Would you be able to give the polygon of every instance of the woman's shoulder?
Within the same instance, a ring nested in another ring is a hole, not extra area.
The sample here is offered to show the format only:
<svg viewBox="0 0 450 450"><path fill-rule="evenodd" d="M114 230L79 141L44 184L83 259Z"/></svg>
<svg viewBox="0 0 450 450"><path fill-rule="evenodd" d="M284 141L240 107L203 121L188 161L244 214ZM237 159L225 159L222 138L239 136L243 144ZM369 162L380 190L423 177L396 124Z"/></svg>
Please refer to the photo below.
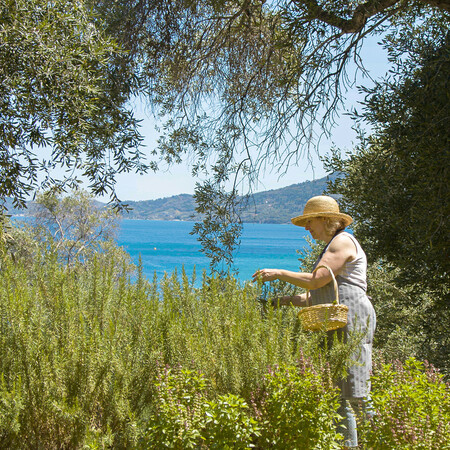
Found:
<svg viewBox="0 0 450 450"><path fill-rule="evenodd" d="M357 240L349 233L344 231L334 237L330 244L330 250L335 252L337 251L346 253L348 259L351 260L355 258L357 254L358 250Z"/></svg>
<svg viewBox="0 0 450 450"><path fill-rule="evenodd" d="M346 231L342 231L339 233L332 239L331 244L335 243L343 245L342 244L346 245L355 244L357 241L355 237L353 235Z"/></svg>

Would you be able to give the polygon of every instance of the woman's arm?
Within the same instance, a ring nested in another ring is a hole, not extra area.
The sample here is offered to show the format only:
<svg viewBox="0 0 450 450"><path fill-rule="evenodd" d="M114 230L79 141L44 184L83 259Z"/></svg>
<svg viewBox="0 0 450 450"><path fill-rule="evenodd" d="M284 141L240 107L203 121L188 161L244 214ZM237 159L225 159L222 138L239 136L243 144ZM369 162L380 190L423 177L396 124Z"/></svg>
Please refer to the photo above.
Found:
<svg viewBox="0 0 450 450"><path fill-rule="evenodd" d="M253 281L260 279L264 282L269 281L280 280L309 290L316 289L325 285L332 279L330 273L325 269L320 269L313 273L299 272L295 272L282 269L266 269L257 270L253 275Z"/></svg>
<svg viewBox="0 0 450 450"><path fill-rule="evenodd" d="M303 294L291 296L287 296L277 297L273 299L272 300L273 307L274 306L307 306L308 302L307 299L307 295L308 294L304 293Z"/></svg>
<svg viewBox="0 0 450 450"><path fill-rule="evenodd" d="M312 273L302 272L295 272L282 269L265 269L257 270L253 275L253 281L260 279L264 282L269 281L280 280L310 290L316 289L322 287L330 282L332 278L328 270L324 268L319 268L316 272ZM333 241L317 265L327 265L333 272L337 276L341 271L345 263L352 260L356 257L356 248L354 243L348 236L342 235L338 235Z"/></svg>

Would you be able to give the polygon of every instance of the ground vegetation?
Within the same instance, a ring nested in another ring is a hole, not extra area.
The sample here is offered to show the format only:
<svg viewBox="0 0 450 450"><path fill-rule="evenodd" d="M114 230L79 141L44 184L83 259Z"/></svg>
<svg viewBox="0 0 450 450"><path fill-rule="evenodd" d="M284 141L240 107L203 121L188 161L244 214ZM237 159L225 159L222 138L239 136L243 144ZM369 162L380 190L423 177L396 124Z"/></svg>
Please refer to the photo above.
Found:
<svg viewBox="0 0 450 450"><path fill-rule="evenodd" d="M2 246L0 285L0 445L6 448L112 447L117 448L249 448L298 447L306 442L309 447L342 448L342 438L336 431L338 392L331 381L338 367L345 370L353 352L347 344L335 345L332 354L323 345L324 334L305 332L299 326L295 308L274 308L257 301L261 286L241 285L232 277L211 278L203 275L200 285L181 273L150 282L111 251L103 260L99 254L89 261L78 262L70 268L55 257L50 248L24 266L24 260L14 261ZM374 422L363 423L361 436L367 448L395 442L396 448L445 448L449 440L449 387L436 370L415 360L375 367L373 397L377 413Z"/></svg>

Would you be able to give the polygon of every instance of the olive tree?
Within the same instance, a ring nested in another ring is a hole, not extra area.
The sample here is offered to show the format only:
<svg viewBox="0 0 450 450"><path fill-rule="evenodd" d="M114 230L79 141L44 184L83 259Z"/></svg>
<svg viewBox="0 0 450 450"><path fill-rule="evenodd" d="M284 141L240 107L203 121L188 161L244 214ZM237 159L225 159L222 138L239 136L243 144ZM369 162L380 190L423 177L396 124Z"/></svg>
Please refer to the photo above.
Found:
<svg viewBox="0 0 450 450"><path fill-rule="evenodd" d="M33 215L32 224L34 228L35 235L45 242L50 243L56 254L69 266L76 261L85 261L98 251L102 252L106 243L113 242L116 235L120 219L120 213L115 209L95 201L91 194L82 190L77 190L66 196L57 195L51 190L38 195L33 205Z"/></svg>
<svg viewBox="0 0 450 450"><path fill-rule="evenodd" d="M114 192L116 172L158 169L155 161L145 162L140 147L139 125L129 107L129 102L136 94L146 99L161 123L159 144L151 152L172 164L187 158L192 162L192 174L206 177L206 183L198 183L196 190L199 211L210 211L196 230L205 245L219 243L213 252L232 249L231 240L238 237L240 227L227 227L236 217L233 211L243 179L252 187L267 166L280 172L308 157L321 136L330 134L348 89L354 86L355 72L366 73L360 51L367 37L410 30L427 33L429 24L448 23L450 0L276 0L268 2L260 0L80 0L74 3L68 0L8 0L1 5L0 54L1 174L0 197L11 196L19 203L39 184L39 174L49 172L44 182L63 185L76 180L79 173L86 176L93 195L109 192L113 200L118 200ZM55 165L68 169L66 180L54 180L50 171ZM209 231L222 223L227 236L222 245ZM44 146L51 151L48 157L41 156Z"/></svg>
<svg viewBox="0 0 450 450"><path fill-rule="evenodd" d="M380 36L390 31L421 30L424 22L446 22L450 8L449 1L419 1L405 2L397 0L340 1L297 0L293 1L227 0L169 2L159 22L145 31L148 40L142 48L148 54L141 74L149 83L148 100L157 107L162 120L167 119L161 131L159 150L168 161L177 161L187 153L193 155L193 174L208 171L217 186L236 186L241 175L255 181L266 166L282 172L305 157L323 133L329 134L349 88L354 86L355 71L365 72L364 61L359 54L368 36ZM165 37L164 46L155 47L154 35Z"/></svg>
<svg viewBox="0 0 450 450"><path fill-rule="evenodd" d="M450 35L441 28L440 32L417 35L409 33L399 38L407 48L410 56L407 61L398 61L395 73L369 90L362 111L356 113L358 119L368 124L372 130L370 135L361 137L360 145L349 155L336 154L329 159L330 169L339 172L340 176L332 185L331 191L342 195L342 202L356 220L356 230L372 257L386 260L401 269L403 283L420 283L423 287L441 293L448 292L449 258L448 252L449 230L446 222L449 214L449 134L450 106L448 100L448 79L450 71ZM390 51L398 51L397 46Z"/></svg>
<svg viewBox="0 0 450 450"><path fill-rule="evenodd" d="M56 0L51 2L44 0L4 0L0 7L1 22L0 29L0 200L11 196L16 206L24 206L27 197L41 186L75 187L78 178L83 177L88 180L90 190L94 195L109 193L113 201L117 199L114 192L115 172L144 171L148 168L143 162L140 147L141 139L137 122L127 105L132 93L134 77L132 67L120 72L115 61L123 51L115 41L105 33L104 28L85 1ZM66 174L55 179L52 171L56 166L64 170Z"/></svg>

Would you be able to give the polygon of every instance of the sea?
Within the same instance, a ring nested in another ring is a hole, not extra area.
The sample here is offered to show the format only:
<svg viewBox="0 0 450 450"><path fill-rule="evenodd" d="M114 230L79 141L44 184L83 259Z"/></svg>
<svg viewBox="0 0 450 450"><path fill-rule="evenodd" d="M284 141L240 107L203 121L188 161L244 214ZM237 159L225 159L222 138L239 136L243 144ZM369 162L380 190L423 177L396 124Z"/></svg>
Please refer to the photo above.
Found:
<svg viewBox="0 0 450 450"><path fill-rule="evenodd" d="M159 280L166 274L171 275L176 269L179 275L183 269L191 279L195 269L196 277L200 281L203 271L210 273L209 260L201 251L201 246L196 236L190 234L195 222L181 221L163 221L122 219L119 223L119 228L116 238L117 244L127 251L136 265L141 261L143 273L150 281L156 275ZM298 271L300 265L301 251L310 247L306 238L309 234L304 228L295 226L291 224L268 224L244 223L239 247L234 254L234 264L231 270L241 282L251 281L252 275L257 269L266 268L281 268L289 270ZM13 220L27 221L31 218L22 216L13 216ZM220 267L226 271L228 267Z"/></svg>
<svg viewBox="0 0 450 450"><path fill-rule="evenodd" d="M172 274L176 269L179 274L183 268L188 276L192 277L195 268L197 278L201 278L201 274L205 270L209 273L209 260L201 251L201 246L196 236L190 234L195 223L183 221L160 221L123 219L120 223L120 227L117 239L118 244L128 252L136 264L141 260L143 273L148 278L152 280L155 274L159 278L163 277L165 273ZM298 271L300 264L298 251L309 247L306 237L309 233L303 228L288 224L267 224L245 223L243 227L243 232L240 239L241 243L234 256L234 271L241 282L250 281L253 273L259 268L281 268Z"/></svg>

